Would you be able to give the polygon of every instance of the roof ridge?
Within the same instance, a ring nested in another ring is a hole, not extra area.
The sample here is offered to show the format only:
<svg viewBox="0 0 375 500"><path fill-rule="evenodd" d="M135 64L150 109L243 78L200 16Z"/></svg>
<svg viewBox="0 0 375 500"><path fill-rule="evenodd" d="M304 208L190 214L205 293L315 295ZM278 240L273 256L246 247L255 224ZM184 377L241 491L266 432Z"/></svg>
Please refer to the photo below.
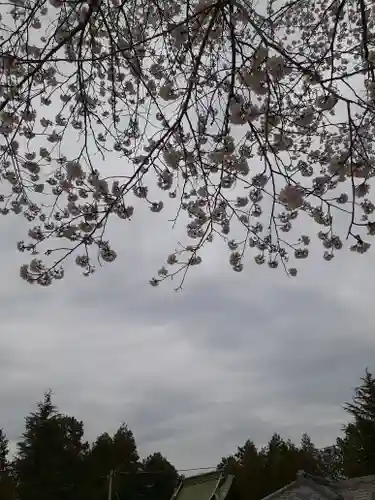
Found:
<svg viewBox="0 0 375 500"><path fill-rule="evenodd" d="M351 478L344 478L337 481L337 487L340 488L350 485L354 485L358 483L370 481L375 481L375 474L371 474L369 475L358 476Z"/></svg>
<svg viewBox="0 0 375 500"><path fill-rule="evenodd" d="M310 473L308 473L302 470L301 470L297 472L297 477L302 477L313 480L319 484L329 487L335 487L335 483L328 478L326 477L314 475Z"/></svg>
<svg viewBox="0 0 375 500"><path fill-rule="evenodd" d="M338 500L344 500L342 496L333 482L326 478L317 476L314 476L307 473L303 473L305 474L300 474L300 476L308 485L326 498L331 500L332 498Z"/></svg>
<svg viewBox="0 0 375 500"><path fill-rule="evenodd" d="M223 471L215 469L217 470L210 471L189 476L183 478L183 482L202 479L209 478L221 475Z"/></svg>

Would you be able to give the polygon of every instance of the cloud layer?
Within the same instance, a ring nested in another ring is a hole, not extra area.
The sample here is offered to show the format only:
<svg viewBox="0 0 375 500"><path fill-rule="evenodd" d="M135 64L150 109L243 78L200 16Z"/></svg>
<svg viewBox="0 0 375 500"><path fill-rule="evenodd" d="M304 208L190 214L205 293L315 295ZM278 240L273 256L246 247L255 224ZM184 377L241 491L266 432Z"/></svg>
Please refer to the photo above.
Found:
<svg viewBox="0 0 375 500"><path fill-rule="evenodd" d="M87 438L91 440L104 431L114 431L124 420L134 432L142 455L161 450L179 468L215 466L222 456L232 452L249 437L260 445L265 444L274 431L298 441L302 432L308 432L319 446L333 443L347 417L340 406L349 399L366 366L374 368L375 341L372 299L375 290L372 267L374 255L354 256L344 252L331 264L323 262L317 250L303 267L297 279L290 280L281 272L258 267L249 260L244 273L236 274L229 269L225 249L215 246L208 252L206 265L191 271L182 291L175 293L169 283L153 290L147 282L169 251L176 235L168 231L167 220L151 215L116 232L119 258L86 280L74 271L50 290L28 285L17 278L17 263L22 261L13 248L22 225L11 226L12 219L3 219L3 232L13 236L2 243L2 331L0 335L0 424L14 443L23 431L23 418L50 387L61 410L84 420Z"/></svg>

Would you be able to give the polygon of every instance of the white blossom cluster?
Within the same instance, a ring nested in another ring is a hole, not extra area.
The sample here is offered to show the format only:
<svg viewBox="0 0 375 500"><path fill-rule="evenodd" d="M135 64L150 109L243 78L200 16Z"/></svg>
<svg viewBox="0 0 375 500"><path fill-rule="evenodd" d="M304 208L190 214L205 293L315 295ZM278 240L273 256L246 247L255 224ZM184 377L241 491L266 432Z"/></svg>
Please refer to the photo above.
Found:
<svg viewBox="0 0 375 500"><path fill-rule="evenodd" d="M344 244L336 229L337 216L345 215L351 251L363 254L371 247L366 238L375 234L374 205L369 195L375 170L375 7L370 0L348 0L344 2L319 0L249 2L244 0L158 0L151 2L144 0L12 0L0 20L0 174L3 178L0 213L22 214L30 223L27 241L18 242L18 250L31 253L31 261L21 267L20 274L26 282L47 285L64 276L63 263L70 256L86 277L95 270L95 262L113 262L118 255L106 238L106 227L112 218L131 221L138 203L146 203L153 214L161 212L169 200L180 200L180 208L188 217L186 232L189 242L173 251L151 282L152 286L178 274L182 282L188 268L202 263L202 248L219 237L228 245L230 266L237 272L243 271L249 247L255 262L274 269L281 265L291 277L298 273L289 260L306 259L311 238L321 242L324 260L331 261ZM310 218L318 225L315 234L292 235L300 217ZM111 151L125 164L124 171L113 175L105 161ZM79 152L72 152L72 137L79 143ZM160 190L160 198L154 199L155 188Z"/></svg>

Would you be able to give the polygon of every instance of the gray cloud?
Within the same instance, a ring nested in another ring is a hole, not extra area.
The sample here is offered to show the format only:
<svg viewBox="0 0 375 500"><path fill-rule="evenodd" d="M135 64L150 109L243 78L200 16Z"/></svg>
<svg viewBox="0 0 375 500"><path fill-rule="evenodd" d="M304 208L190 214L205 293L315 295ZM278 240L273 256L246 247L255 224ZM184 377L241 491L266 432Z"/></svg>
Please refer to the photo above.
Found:
<svg viewBox="0 0 375 500"><path fill-rule="evenodd" d="M23 256L15 253L15 241L24 237L26 225L23 219L1 219L3 237L0 241L2 286L0 290L2 325L0 336L0 424L14 443L23 431L24 417L51 386L61 410L84 420L87 438L92 440L103 431L113 432L125 420L134 432L143 455L155 450L163 452L180 468L216 465L221 456L232 452L249 437L262 446L274 431L296 440L307 430L318 445L332 444L347 417L339 406L350 398L354 387L366 366L374 369L375 340L372 310L374 291L373 253L362 257L343 252L334 262L327 264L321 258L322 248L312 245L311 259L301 265L299 279L289 281L282 272L257 267L248 256L243 274L235 275L228 269L226 248L216 245L203 252L204 266L191 271L182 292L174 293L170 284L151 290L148 281L185 233L180 225L172 232L169 220L174 215L152 214L144 207L136 208L133 222L111 225L110 232L119 256L116 262L101 269L87 281L68 266L67 277L51 289L31 287L18 279L18 265L24 261ZM117 153L107 157L106 174L118 173ZM77 140L71 130L67 140L70 153ZM298 228L311 227L311 222L299 217ZM161 192L150 189L151 196L159 197ZM50 107L51 117L58 112Z"/></svg>
<svg viewBox="0 0 375 500"><path fill-rule="evenodd" d="M2 265L3 287L0 291L3 313L0 340L0 420L11 440L16 441L23 429L24 417L50 386L61 410L84 420L88 440L93 440L101 431L113 432L124 420L134 432L142 455L158 450L164 453L180 468L214 466L223 455L233 452L249 437L262 446L275 430L297 441L306 430L319 446L333 443L347 417L339 405L349 399L366 366L373 367L375 347L372 301L374 290L371 267L373 258L371 254L362 258L344 253L329 265L321 261L319 251L313 250L310 262L302 267L299 279L289 280L282 272L261 268L252 263L250 255L244 272L238 275L228 270L226 249L216 246L206 252L206 266L191 271L182 291L175 293L169 283L153 290L147 281L173 247L176 235L166 232L169 223L160 216L152 223L145 214L140 222L124 226L124 233L114 232L119 250L118 261L101 269L89 279L82 278L69 268L65 280L48 290L28 286L17 279L17 262L23 262L10 244L4 244Z"/></svg>

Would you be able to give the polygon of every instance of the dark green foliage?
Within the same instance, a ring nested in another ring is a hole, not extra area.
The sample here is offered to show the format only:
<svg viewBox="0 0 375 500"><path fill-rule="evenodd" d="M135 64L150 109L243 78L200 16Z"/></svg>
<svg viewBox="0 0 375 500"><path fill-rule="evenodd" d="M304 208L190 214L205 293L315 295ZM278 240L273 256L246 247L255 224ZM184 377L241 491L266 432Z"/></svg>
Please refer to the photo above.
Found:
<svg viewBox="0 0 375 500"><path fill-rule="evenodd" d="M87 451L87 444L83 442L83 423L78 421L73 417L60 414L52 403L50 392L45 394L43 402L38 403L38 411L26 417L25 431L18 445L18 453L14 463L18 486L18 493L21 500L67 500L80 500L82 493L82 473L84 469L85 455Z"/></svg>
<svg viewBox="0 0 375 500"><path fill-rule="evenodd" d="M0 500L15 500L15 484L13 476L12 471L11 465L8 459L9 448L8 445L8 441L4 432L1 428L0 431Z"/></svg>
<svg viewBox="0 0 375 500"><path fill-rule="evenodd" d="M370 372L366 370L365 374L361 379L361 383L355 390L353 399L351 403L347 403L344 407L353 420L344 427L344 437L337 440L337 444L340 450L342 457L342 471L345 476L350 477L365 475L375 474L375 380Z"/></svg>
<svg viewBox="0 0 375 500"><path fill-rule="evenodd" d="M52 401L51 393L47 392L35 411L25 418L25 430L18 444L18 451L13 461L9 461L8 442L4 432L0 429L0 500L97 500L108 500L109 476L112 476L112 500L169 500L181 477L171 463L157 451L141 461L133 432L124 423L113 435L102 433L91 446L84 440L84 424L73 417L59 413ZM375 381L370 372L366 371L359 387L355 389L353 401L343 406L352 419L344 428L344 436L337 439L337 445L330 448L329 453L317 449L307 434L303 434L299 447L275 432L265 447L259 448L249 438L234 454L223 458L217 468L235 476L234 497L238 500L258 500L295 480L298 471L303 470L313 475L325 477L335 480L339 478L375 474Z"/></svg>
<svg viewBox="0 0 375 500"><path fill-rule="evenodd" d="M140 467L138 454L134 436L124 423L112 437L107 432L100 435L92 446L88 454L86 463L87 467L86 472L86 494L93 500L106 500L108 495L109 475L111 471L115 471L112 481L112 487L114 499L117 495L121 498L133 498L137 496L137 478Z"/></svg>
<svg viewBox="0 0 375 500"><path fill-rule="evenodd" d="M290 440L285 441L279 434L275 433L264 448L258 449L252 441L248 440L243 446L239 447L236 454L222 459L218 467L226 472L234 475L236 479L236 489L240 500L259 500L264 497L289 483L295 480L297 472L302 469L312 473L322 473L323 467L316 449L307 434L303 434L300 448L296 447Z"/></svg>
<svg viewBox="0 0 375 500"><path fill-rule="evenodd" d="M138 475L141 481L140 491L141 493L141 500L170 500L171 497L177 485L179 478L177 471L174 467L164 456L159 453L154 453L143 460L141 467L143 474Z"/></svg>

